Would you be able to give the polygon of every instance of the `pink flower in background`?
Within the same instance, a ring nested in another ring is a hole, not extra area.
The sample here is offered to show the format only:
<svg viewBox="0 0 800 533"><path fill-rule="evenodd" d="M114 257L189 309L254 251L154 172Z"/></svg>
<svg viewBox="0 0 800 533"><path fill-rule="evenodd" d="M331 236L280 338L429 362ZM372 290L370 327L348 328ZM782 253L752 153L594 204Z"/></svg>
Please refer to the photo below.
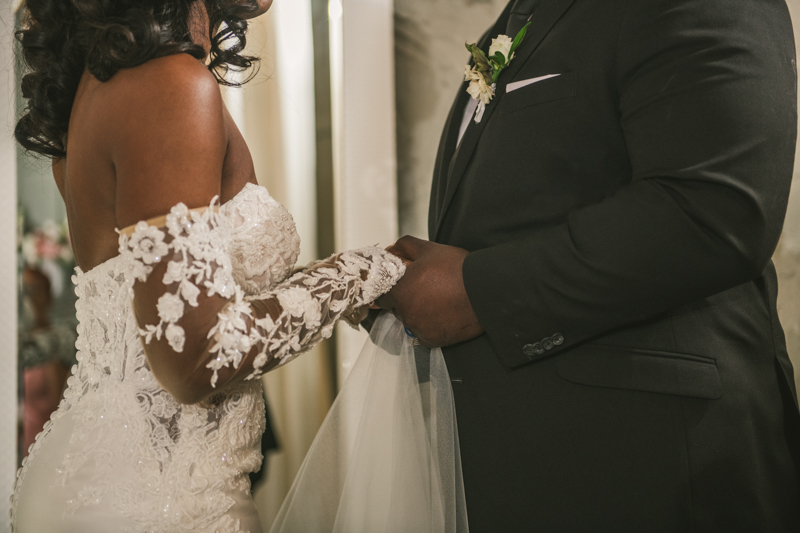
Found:
<svg viewBox="0 0 800 533"><path fill-rule="evenodd" d="M58 224L52 221L45 221L41 226L21 236L19 248L25 264L33 268L44 262L60 261L67 264L68 269L74 258L69 239L66 223Z"/></svg>
<svg viewBox="0 0 800 533"><path fill-rule="evenodd" d="M43 232L37 232L36 239L36 248L38 256L42 259L47 260L53 260L61 257L62 247L59 243L53 240L50 235L48 235Z"/></svg>

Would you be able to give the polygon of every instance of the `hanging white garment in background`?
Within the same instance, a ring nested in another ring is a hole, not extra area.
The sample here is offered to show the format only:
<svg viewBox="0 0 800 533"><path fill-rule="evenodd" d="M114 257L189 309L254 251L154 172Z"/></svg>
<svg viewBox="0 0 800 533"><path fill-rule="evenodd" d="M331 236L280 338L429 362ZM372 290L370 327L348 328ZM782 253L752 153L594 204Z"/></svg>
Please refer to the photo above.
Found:
<svg viewBox="0 0 800 533"><path fill-rule="evenodd" d="M454 404L450 380L441 350L413 346L401 323L389 313L383 313L372 328L371 335L324 422L271 529L271 533L467 533L468 527Z"/></svg>

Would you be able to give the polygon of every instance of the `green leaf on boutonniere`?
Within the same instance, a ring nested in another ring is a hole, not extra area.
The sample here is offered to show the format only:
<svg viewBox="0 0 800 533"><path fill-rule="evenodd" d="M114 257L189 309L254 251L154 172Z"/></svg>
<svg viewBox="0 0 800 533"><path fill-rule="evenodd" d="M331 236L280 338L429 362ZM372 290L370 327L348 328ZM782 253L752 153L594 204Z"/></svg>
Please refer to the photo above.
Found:
<svg viewBox="0 0 800 533"><path fill-rule="evenodd" d="M512 44L510 49L509 56L510 58L516 50L520 45L526 36L527 30L531 23L529 21L518 33L515 37Z"/></svg>
<svg viewBox="0 0 800 533"><path fill-rule="evenodd" d="M498 68L502 69L506 67L506 59L504 55L500 52L496 52L491 58Z"/></svg>
<svg viewBox="0 0 800 533"><path fill-rule="evenodd" d="M465 44L466 48L472 54L474 62L479 72L486 73L492 73L492 67L485 53L475 44Z"/></svg>

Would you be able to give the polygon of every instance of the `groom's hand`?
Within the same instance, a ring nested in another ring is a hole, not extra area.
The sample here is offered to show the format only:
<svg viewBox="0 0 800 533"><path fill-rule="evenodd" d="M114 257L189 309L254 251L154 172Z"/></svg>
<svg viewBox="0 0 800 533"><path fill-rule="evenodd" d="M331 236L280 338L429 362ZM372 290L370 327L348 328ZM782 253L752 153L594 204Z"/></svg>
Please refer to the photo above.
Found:
<svg viewBox="0 0 800 533"><path fill-rule="evenodd" d="M403 277L392 290L377 301L378 305L393 312L416 337L426 346L447 346L475 338L484 332L470 303L463 283L462 270L464 259L468 254L467 250L406 236L386 250L410 262Z"/></svg>

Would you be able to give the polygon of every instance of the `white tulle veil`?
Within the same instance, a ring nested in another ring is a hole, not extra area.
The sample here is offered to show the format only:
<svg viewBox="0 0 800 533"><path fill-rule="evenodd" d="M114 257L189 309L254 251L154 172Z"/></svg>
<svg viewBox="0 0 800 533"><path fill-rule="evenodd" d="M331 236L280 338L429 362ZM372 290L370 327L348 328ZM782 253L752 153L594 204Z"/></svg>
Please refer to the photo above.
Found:
<svg viewBox="0 0 800 533"><path fill-rule="evenodd" d="M401 323L389 313L383 313L374 324L370 336L315 439L271 529L271 533L467 533L468 527L452 388L441 350L413 346Z"/></svg>

